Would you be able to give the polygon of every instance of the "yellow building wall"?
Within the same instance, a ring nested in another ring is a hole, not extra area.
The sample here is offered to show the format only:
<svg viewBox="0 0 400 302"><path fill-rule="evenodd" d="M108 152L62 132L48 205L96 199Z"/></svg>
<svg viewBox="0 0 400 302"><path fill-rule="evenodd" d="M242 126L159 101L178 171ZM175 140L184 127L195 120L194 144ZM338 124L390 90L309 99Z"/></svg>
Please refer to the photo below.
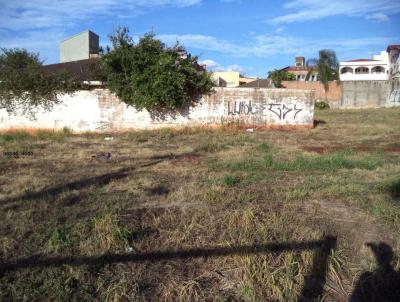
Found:
<svg viewBox="0 0 400 302"><path fill-rule="evenodd" d="M227 84L226 88L227 87L238 87L240 83L239 82L240 77L239 72L213 72L211 78L214 80L218 80L218 78L220 78L224 80Z"/></svg>

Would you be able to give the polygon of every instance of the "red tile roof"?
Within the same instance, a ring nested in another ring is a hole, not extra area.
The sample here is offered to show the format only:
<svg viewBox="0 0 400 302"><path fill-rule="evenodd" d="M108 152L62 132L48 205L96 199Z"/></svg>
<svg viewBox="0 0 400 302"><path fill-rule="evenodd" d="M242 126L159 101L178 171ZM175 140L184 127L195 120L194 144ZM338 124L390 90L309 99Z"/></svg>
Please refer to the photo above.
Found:
<svg viewBox="0 0 400 302"><path fill-rule="evenodd" d="M400 45L389 45L387 48L387 52L389 52L394 49L399 49L400 51Z"/></svg>
<svg viewBox="0 0 400 302"><path fill-rule="evenodd" d="M312 67L298 66L288 66L280 70L283 71L308 71L316 69Z"/></svg>
<svg viewBox="0 0 400 302"><path fill-rule="evenodd" d="M365 62L372 61L376 61L378 60L368 59L353 59L355 60L343 61L346 62Z"/></svg>

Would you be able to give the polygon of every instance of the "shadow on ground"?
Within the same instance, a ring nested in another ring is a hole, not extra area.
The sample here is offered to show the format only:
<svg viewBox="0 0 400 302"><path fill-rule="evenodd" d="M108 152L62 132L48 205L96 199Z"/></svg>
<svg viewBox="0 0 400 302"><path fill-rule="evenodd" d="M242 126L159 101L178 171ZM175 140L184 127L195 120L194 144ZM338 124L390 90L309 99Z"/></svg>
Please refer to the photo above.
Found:
<svg viewBox="0 0 400 302"><path fill-rule="evenodd" d="M400 272L393 269L392 262L394 256L392 248L387 244L382 242L378 244L374 243L367 243L367 245L372 251L377 263L377 268L371 272L366 272L361 275L355 287L349 302L378 302L382 301L389 302L396 302L400 301Z"/></svg>
<svg viewBox="0 0 400 302"><path fill-rule="evenodd" d="M132 172L140 168L143 168L153 166L166 160L172 160L181 158L189 156L193 156L194 152L188 152L190 153L176 154L172 154L161 156L157 156L149 158L150 162L148 163L132 167L123 168L119 170L114 172L92 177L86 178L60 185L34 192L29 192L25 194L14 197L4 199L0 201L0 206L15 202L22 201L27 201L36 199L41 198L45 198L49 196L53 197L62 193L66 191L73 190L79 190L93 185L98 187L106 185L112 181L122 179L132 175Z"/></svg>
<svg viewBox="0 0 400 302"><path fill-rule="evenodd" d="M154 262L170 260L179 260L202 257L204 258L228 256L239 255L250 255L268 253L279 253L287 251L294 251L315 250L313 261L313 265L309 275L305 279L304 287L298 301L312 301L322 296L328 268L328 259L331 252L335 247L336 243L336 238L332 236L327 236L320 240L304 242L274 243L259 245L238 246L234 247L204 248L200 248L172 251L155 252L122 254L108 254L99 256L83 257L58 257L48 258L40 256L34 256L20 259L13 263L3 263L0 267L0 276L7 272L13 271L21 269L59 267L66 265L74 266L87 265L91 265L95 266L116 263Z"/></svg>

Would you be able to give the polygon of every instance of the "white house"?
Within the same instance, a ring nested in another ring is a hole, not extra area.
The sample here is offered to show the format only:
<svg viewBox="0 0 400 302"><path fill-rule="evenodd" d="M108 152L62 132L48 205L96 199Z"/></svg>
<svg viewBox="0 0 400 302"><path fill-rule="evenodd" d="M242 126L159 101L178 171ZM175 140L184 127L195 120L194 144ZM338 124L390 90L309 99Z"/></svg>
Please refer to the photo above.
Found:
<svg viewBox="0 0 400 302"><path fill-rule="evenodd" d="M340 69L339 67L341 81L374 80L388 80L390 76L390 66L389 55L387 51L381 51L380 55L374 55L372 59L359 59L347 61L340 62Z"/></svg>

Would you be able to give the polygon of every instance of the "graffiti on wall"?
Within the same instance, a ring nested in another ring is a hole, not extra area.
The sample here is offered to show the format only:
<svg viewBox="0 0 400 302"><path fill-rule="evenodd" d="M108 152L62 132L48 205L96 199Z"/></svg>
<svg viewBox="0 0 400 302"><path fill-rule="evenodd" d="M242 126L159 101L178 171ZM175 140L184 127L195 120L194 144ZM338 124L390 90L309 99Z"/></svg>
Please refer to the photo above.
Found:
<svg viewBox="0 0 400 302"><path fill-rule="evenodd" d="M251 115L260 114L264 111L265 107L255 105L250 101L236 101L232 103L228 101L228 115ZM284 120L288 118L293 118L294 121L297 116L303 109L297 107L297 104L272 103L268 105L268 111L272 112L275 115L280 119L278 120Z"/></svg>
<svg viewBox="0 0 400 302"><path fill-rule="evenodd" d="M396 90L392 91L389 97L390 106L400 106L400 90Z"/></svg>
<svg viewBox="0 0 400 302"><path fill-rule="evenodd" d="M228 100L228 115L250 115L257 114L259 111L257 107L253 105L251 101L245 102L247 101L236 101L232 103Z"/></svg>
<svg viewBox="0 0 400 302"><path fill-rule="evenodd" d="M269 106L268 110L278 116L280 120L285 120L288 116L292 116L294 120L295 120L299 112L300 112L304 109L298 108L297 109L297 104L285 105L287 104L277 103L271 103L273 104L268 104Z"/></svg>

